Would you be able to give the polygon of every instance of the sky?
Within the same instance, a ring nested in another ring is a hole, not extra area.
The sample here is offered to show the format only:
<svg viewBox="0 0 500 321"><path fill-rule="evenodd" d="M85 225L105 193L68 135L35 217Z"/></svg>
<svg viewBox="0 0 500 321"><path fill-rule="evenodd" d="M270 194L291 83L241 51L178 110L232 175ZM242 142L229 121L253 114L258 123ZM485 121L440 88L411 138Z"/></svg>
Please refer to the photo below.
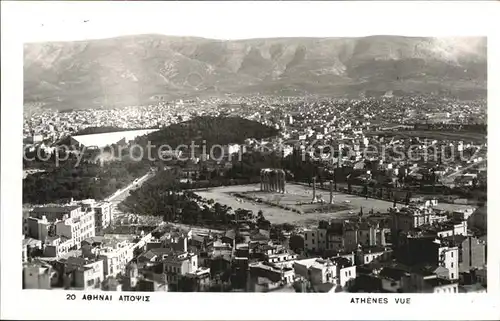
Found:
<svg viewBox="0 0 500 321"><path fill-rule="evenodd" d="M74 1L76 2L3 2L1 7L13 7L17 15L8 21L17 23L16 34L25 42L66 41L106 38L124 35L152 33L183 36L194 36L219 39L235 39L281 37L327 37L380 35L431 36L482 35L485 24L474 24L475 19L484 19L485 8L465 2L446 2L442 3L420 2L313 2L133 2Z"/></svg>

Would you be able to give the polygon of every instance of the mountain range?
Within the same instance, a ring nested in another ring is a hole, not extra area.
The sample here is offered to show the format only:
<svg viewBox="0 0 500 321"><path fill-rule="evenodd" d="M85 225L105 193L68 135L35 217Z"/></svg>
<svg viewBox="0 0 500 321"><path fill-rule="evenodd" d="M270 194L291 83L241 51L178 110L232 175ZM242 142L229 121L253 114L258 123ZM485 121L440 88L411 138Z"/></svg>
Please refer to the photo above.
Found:
<svg viewBox="0 0 500 321"><path fill-rule="evenodd" d="M342 97L379 96L391 90L395 96L418 93L444 95L466 99L486 98L487 74L487 38L473 37L433 38L390 36L375 36L356 38L287 38L232 40L219 40L190 37L176 37L153 34L70 42L28 43L24 45L24 104L39 103L59 109L89 108L141 104L157 99L189 98L229 94L244 95L258 94L267 95L313 95Z"/></svg>

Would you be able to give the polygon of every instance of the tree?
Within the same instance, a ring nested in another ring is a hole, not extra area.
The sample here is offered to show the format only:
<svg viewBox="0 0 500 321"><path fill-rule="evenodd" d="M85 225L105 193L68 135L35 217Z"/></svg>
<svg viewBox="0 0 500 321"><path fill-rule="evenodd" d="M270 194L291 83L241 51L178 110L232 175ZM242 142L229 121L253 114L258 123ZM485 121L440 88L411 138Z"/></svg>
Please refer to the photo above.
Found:
<svg viewBox="0 0 500 321"><path fill-rule="evenodd" d="M134 249L133 255L135 258L139 256L141 253L142 255L142 249L138 247Z"/></svg>
<svg viewBox="0 0 500 321"><path fill-rule="evenodd" d="M299 235L295 234L290 237L289 244L290 249L296 253L302 253L304 249L305 242L303 237Z"/></svg>
<svg viewBox="0 0 500 321"><path fill-rule="evenodd" d="M257 224L259 229L270 230L268 229L272 226L271 225L270 221L263 219L265 220L259 220Z"/></svg>
<svg viewBox="0 0 500 321"><path fill-rule="evenodd" d="M293 231L296 228L291 224L287 223L283 223L285 224L282 224L282 227L284 231L289 232Z"/></svg>
<svg viewBox="0 0 500 321"><path fill-rule="evenodd" d="M412 192L410 191L408 191L407 196L407 204L408 202L407 206L410 202L412 197Z"/></svg>
<svg viewBox="0 0 500 321"><path fill-rule="evenodd" d="M326 221L324 220L320 220L322 221L319 221L318 226L319 229L328 229L329 225L330 224Z"/></svg>

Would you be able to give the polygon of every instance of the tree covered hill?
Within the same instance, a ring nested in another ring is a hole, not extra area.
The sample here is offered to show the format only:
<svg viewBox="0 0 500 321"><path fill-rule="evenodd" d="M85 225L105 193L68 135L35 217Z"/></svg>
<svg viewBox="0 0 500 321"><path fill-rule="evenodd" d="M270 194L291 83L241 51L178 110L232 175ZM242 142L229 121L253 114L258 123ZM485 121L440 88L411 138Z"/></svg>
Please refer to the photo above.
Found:
<svg viewBox="0 0 500 321"><path fill-rule="evenodd" d="M209 148L215 145L225 145L233 143L238 144L242 143L248 138L261 139L278 135L278 130L255 121L250 120L238 117L220 117L200 116L187 121L175 124L138 139L139 145L146 145L148 141L157 146L166 145L170 146L173 150L182 145L190 146L192 142L200 146L204 145Z"/></svg>

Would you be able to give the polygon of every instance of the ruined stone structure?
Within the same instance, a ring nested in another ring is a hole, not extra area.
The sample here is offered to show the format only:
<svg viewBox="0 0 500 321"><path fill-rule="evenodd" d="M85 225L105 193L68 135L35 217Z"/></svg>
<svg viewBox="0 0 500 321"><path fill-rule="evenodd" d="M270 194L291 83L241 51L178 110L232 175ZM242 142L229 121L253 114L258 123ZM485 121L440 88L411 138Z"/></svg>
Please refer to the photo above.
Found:
<svg viewBox="0 0 500 321"><path fill-rule="evenodd" d="M281 193L285 193L285 174L284 170L280 169L265 168L261 170L260 177L260 187L261 191L277 192Z"/></svg>
<svg viewBox="0 0 500 321"><path fill-rule="evenodd" d="M316 177L313 177L312 181L313 193L312 202L316 202L317 201L316 194Z"/></svg>
<svg viewBox="0 0 500 321"><path fill-rule="evenodd" d="M333 180L330 180L330 185L329 183L330 191L329 189L330 195L330 204L333 204L333 194L334 184Z"/></svg>

